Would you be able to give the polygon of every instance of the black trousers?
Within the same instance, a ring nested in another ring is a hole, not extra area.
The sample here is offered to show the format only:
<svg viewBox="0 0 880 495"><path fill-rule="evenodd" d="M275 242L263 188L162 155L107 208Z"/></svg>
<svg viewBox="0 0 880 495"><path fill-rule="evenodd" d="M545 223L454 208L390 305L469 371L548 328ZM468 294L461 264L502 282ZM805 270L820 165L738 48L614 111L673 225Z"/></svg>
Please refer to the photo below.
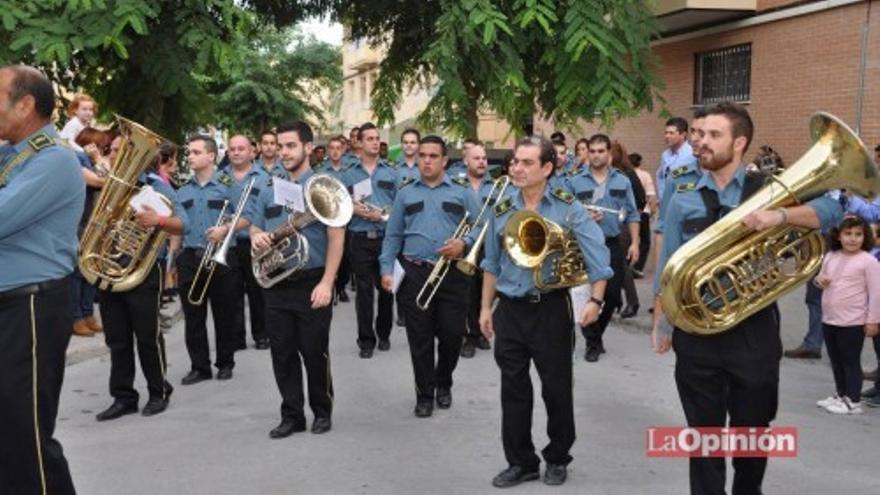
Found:
<svg viewBox="0 0 880 495"><path fill-rule="evenodd" d="M65 352L71 336L72 314L69 277L34 295L0 297L0 411L0 492L11 494L38 494L67 495L75 492L61 444L53 438L58 410L59 398L65 370Z"/></svg>
<svg viewBox="0 0 880 495"><path fill-rule="evenodd" d="M164 339L158 323L160 301L164 277L160 267L157 263L142 284L132 290L124 292L99 291L101 316L104 324L105 343L110 350L111 363L109 383L110 394L116 402L134 405L138 405L139 395L134 387L135 369L135 342L142 371L146 381L150 398L165 398L174 389L165 379L167 366Z"/></svg>
<svg viewBox="0 0 880 495"><path fill-rule="evenodd" d="M425 312L416 306L416 297L421 290L433 267L427 263L420 266L406 260L401 260L406 275L397 292L397 299L404 316L415 380L416 401L433 401L436 388L450 389L453 384L453 373L457 365L462 344L462 338L466 332L466 321L468 279L452 266ZM435 359L435 337L437 342Z"/></svg>
<svg viewBox="0 0 880 495"><path fill-rule="evenodd" d="M550 442L541 452L547 463L566 465L572 461L569 451L575 440L575 427L573 411L572 372L572 356L574 340L572 309L567 290L551 292L538 303L524 302L501 295L493 316L495 336L494 354L501 373L502 434L505 457L509 464L536 469L540 462L531 438L534 394L530 374L530 364L533 360L540 378L542 395L548 417L547 431Z"/></svg>
<svg viewBox="0 0 880 495"><path fill-rule="evenodd" d="M330 418L334 397L328 348L330 325L332 317L332 304L318 309L311 309L310 295L324 273L322 268L305 272L298 280L281 282L270 289L265 290L266 318L274 374L279 391L282 397L281 418L292 420L300 426L305 426L302 364L304 363L308 388L309 405L315 417Z"/></svg>
<svg viewBox="0 0 880 495"><path fill-rule="evenodd" d="M608 237L605 242L606 246L609 250L611 267L614 272L613 277L608 281L605 292L605 304L596 322L581 328L588 347L599 346L603 345L602 337L615 310L622 304L620 296L626 262L625 253L619 242L619 237Z"/></svg>
<svg viewBox="0 0 880 495"><path fill-rule="evenodd" d="M181 300L185 318L185 341L191 362L191 369L205 373L210 373L211 367L207 329L206 325L208 306L210 302L215 328L216 358L215 365L219 368L234 368L235 337L239 327L243 322L239 317L236 301L237 289L241 284L236 258L232 255L228 257L229 267L218 265L208 288L204 303L200 305L194 305L189 302L188 294L202 255L200 250L184 249L177 259L181 291Z"/></svg>
<svg viewBox="0 0 880 495"><path fill-rule="evenodd" d="M468 308L467 309L467 337L475 341L480 338L482 334L479 325L479 317L481 306L481 300L483 280L482 271L478 271L475 275L469 278Z"/></svg>
<svg viewBox="0 0 880 495"><path fill-rule="evenodd" d="M238 312L240 316L244 318L244 294L247 295L249 310L251 334L254 342L266 338L265 323L265 306L262 287L257 284L251 265L251 245L249 237L244 239L239 238L236 245L231 251L237 260L239 276L243 283L241 286L242 292L236 299L242 307ZM246 326L243 321L237 328L236 345L246 345Z"/></svg>
<svg viewBox="0 0 880 495"><path fill-rule="evenodd" d="M633 267L627 262L625 255L631 242L631 238L628 231L624 230L619 237L620 241L620 251L624 254L623 275L621 283L622 290L624 295L624 299L627 305L632 306L639 305L639 299L637 290L635 286L635 280L633 272Z"/></svg>
<svg viewBox="0 0 880 495"><path fill-rule="evenodd" d="M722 427L727 425L729 415L729 426L767 426L776 416L778 405L779 364L783 353L779 330L779 313L775 304L750 317L729 331L713 336L696 336L674 329L672 343L676 356L675 379L688 425L692 427L709 426ZM691 493L697 495L720 495L725 493L726 462L724 458L695 458L690 458L690 481ZM734 458L733 495L761 494L761 485L767 464L767 458Z"/></svg>
<svg viewBox="0 0 880 495"><path fill-rule="evenodd" d="M634 265L634 268L639 271L643 271L649 255L651 243L650 214L645 212L641 212L640 223L640 235L639 258Z"/></svg>
<svg viewBox="0 0 880 495"><path fill-rule="evenodd" d="M337 294L345 291L346 285L349 283L351 275L351 265L349 257L350 245L350 233L347 229L345 233L346 241L344 245L344 249L338 270L337 271L337 277L335 281L335 289Z"/></svg>
<svg viewBox="0 0 880 495"><path fill-rule="evenodd" d="M863 378L863 372L861 366L861 356L865 340L864 325L842 327L823 323L823 331L826 348L831 365L837 393L841 397L846 396L852 401L857 402L861 400L861 390Z"/></svg>
<svg viewBox="0 0 880 495"><path fill-rule="evenodd" d="M356 282L356 298L355 305L357 317L358 333L358 344L361 349L375 349L378 340L388 340L390 335L393 321L393 295L381 288L381 278L378 258L381 252L382 238L370 239L356 232L351 232L349 248L351 267L354 273ZM378 311L375 321L375 332L373 319L374 315L374 291L378 291Z"/></svg>

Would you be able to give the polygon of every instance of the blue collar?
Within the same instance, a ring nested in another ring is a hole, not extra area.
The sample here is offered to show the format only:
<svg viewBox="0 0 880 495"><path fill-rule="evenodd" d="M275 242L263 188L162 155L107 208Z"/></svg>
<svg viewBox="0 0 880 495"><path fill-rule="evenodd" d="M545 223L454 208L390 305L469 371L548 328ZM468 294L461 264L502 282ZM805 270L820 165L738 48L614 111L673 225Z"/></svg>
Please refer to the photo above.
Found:
<svg viewBox="0 0 880 495"><path fill-rule="evenodd" d="M29 141L36 135L43 133L56 140L60 139L58 133L53 124L50 123L42 127L31 134L18 143L12 146L15 154L19 154L29 147Z"/></svg>
<svg viewBox="0 0 880 495"><path fill-rule="evenodd" d="M705 188L709 188L718 192L722 192L716 183L711 173L706 172L701 175L697 182L696 187L698 189ZM728 185L735 183L741 190L744 184L746 172L746 167L740 164L732 180Z"/></svg>
<svg viewBox="0 0 880 495"><path fill-rule="evenodd" d="M441 182L435 187L439 187L444 185L448 186L452 186L452 181L447 173L443 173ZM416 179L414 185L418 185L420 184L427 188L431 189L431 186L427 185L422 179L421 175Z"/></svg>

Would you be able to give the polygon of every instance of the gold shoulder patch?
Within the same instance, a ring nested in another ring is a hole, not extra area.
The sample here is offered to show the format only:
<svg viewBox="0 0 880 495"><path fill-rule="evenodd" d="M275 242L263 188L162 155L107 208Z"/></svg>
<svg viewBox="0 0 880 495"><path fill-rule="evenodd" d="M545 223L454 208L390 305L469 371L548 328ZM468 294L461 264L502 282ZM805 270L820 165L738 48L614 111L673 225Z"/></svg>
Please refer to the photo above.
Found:
<svg viewBox="0 0 880 495"><path fill-rule="evenodd" d="M398 189L402 189L407 186L415 182L415 179L412 177L404 177L401 181L398 187Z"/></svg>
<svg viewBox="0 0 880 495"><path fill-rule="evenodd" d="M683 165L679 167L678 167L671 172L670 174L672 178L676 178L680 177L689 171L689 167L687 165Z"/></svg>
<svg viewBox="0 0 880 495"><path fill-rule="evenodd" d="M676 193L681 193L695 190L696 188L696 182L685 182L687 183L682 183L677 185L675 189Z"/></svg>
<svg viewBox="0 0 880 495"><path fill-rule="evenodd" d="M28 141L28 143L35 152L39 152L43 149L53 146L55 144L55 140L49 137L46 133L42 132L37 134Z"/></svg>
<svg viewBox="0 0 880 495"><path fill-rule="evenodd" d="M231 186L232 182L232 180L230 176L224 173L220 175L219 179L218 179L220 183L227 186L227 187Z"/></svg>
<svg viewBox="0 0 880 495"><path fill-rule="evenodd" d="M568 204L573 203L574 197L571 193L562 188L557 188L553 190L552 195L558 199Z"/></svg>
<svg viewBox="0 0 880 495"><path fill-rule="evenodd" d="M452 179L452 182L457 184L461 186L467 186L469 185L469 181L468 179L464 177L459 176Z"/></svg>
<svg viewBox="0 0 880 495"><path fill-rule="evenodd" d="M510 197L505 197L500 203L496 204L494 208L496 216L496 218L506 213L512 209L513 205Z"/></svg>

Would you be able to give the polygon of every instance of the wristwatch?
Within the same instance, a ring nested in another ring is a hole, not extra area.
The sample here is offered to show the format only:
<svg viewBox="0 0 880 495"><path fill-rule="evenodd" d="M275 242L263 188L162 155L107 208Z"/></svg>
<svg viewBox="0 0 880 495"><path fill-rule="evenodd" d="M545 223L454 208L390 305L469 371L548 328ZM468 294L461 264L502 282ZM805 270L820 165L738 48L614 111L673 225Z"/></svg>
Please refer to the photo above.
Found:
<svg viewBox="0 0 880 495"><path fill-rule="evenodd" d="M598 306L600 311L603 309L605 303L604 301L594 297L591 297L589 301L594 303Z"/></svg>

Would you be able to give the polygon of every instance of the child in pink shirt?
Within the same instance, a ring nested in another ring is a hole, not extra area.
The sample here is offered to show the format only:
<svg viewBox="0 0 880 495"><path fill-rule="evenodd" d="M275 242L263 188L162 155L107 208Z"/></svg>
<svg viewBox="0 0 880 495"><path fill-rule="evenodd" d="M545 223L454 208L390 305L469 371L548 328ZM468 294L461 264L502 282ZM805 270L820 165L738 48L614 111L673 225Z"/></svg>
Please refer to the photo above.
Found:
<svg viewBox="0 0 880 495"><path fill-rule="evenodd" d="M836 228L831 231L831 251L825 256L820 273L815 279L815 283L824 289L822 297L822 313L824 337L833 373L837 394L816 403L830 412L838 414L861 414L861 391L862 373L860 359L865 337L877 335L880 321L880 263L869 253L874 244L872 232L867 223L859 217L848 217Z"/></svg>

